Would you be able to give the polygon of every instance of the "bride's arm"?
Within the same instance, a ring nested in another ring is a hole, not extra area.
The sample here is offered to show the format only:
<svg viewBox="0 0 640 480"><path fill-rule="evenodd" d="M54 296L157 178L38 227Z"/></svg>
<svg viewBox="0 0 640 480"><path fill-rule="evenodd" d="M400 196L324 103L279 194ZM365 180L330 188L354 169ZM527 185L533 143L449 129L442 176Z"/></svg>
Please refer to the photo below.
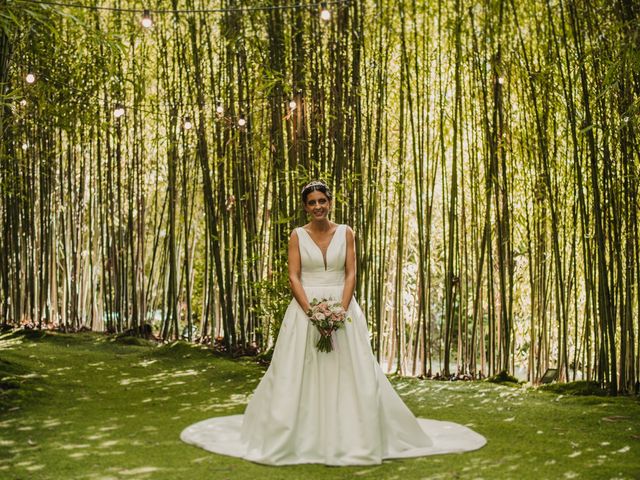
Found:
<svg viewBox="0 0 640 480"><path fill-rule="evenodd" d="M346 236L346 248L345 271L345 280L341 304L344 309L347 310L351 302L355 290L356 276L356 264L355 241L355 235L353 231L350 227L347 227Z"/></svg>
<svg viewBox="0 0 640 480"><path fill-rule="evenodd" d="M305 313L309 311L310 305L301 282L301 261L299 249L299 241L298 236L295 230L293 230L290 239L288 247L288 269L291 292L298 303Z"/></svg>

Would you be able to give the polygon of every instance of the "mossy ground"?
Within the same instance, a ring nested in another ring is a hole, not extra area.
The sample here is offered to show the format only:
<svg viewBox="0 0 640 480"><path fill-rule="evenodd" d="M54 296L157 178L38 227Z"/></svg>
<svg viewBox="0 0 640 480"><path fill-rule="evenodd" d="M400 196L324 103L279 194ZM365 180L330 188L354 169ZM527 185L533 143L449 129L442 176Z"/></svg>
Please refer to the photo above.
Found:
<svg viewBox="0 0 640 480"><path fill-rule="evenodd" d="M137 345L94 334L5 334L0 339L0 381L8 383L0 391L0 479L251 479L480 479L640 478L640 404L637 399L566 395L523 387L502 386L485 382L439 382L393 377L392 382L415 415L464 423L488 438L488 445L475 452L388 461L373 467L326 467L320 465L269 467L210 453L179 441L181 429L207 417L242 413L248 398L265 370L250 360L230 360L214 356L207 350L183 344L159 347L143 342Z"/></svg>

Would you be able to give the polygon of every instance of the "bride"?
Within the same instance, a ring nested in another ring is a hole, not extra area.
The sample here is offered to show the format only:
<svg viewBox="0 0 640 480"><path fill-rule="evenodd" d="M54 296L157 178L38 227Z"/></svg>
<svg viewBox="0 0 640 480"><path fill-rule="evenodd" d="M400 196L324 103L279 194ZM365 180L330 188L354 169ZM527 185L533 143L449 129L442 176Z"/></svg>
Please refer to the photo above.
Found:
<svg viewBox="0 0 640 480"><path fill-rule="evenodd" d="M332 202L332 193L324 182L314 181L304 187L301 193L302 205L312 221L291 233L288 252L290 286L294 298L286 311L276 343L271 364L254 393L243 415L212 418L187 427L181 434L182 440L210 451L271 465L314 463L330 465L360 465L379 464L383 459L409 457L474 450L486 444L484 437L463 426L454 423L415 418L394 390L378 364L371 350L365 317L353 295L356 281L356 258L354 233L350 227L333 223L329 218ZM310 322L308 314L313 298L339 301L350 320L332 334L333 352L319 352L316 347L320 334Z"/></svg>

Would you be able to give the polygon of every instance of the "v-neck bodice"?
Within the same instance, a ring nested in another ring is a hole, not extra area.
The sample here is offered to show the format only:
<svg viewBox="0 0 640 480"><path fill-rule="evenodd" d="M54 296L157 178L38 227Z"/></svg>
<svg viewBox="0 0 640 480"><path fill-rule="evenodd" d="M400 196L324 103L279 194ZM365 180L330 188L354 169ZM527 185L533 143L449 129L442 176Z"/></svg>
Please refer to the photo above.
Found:
<svg viewBox="0 0 640 480"><path fill-rule="evenodd" d="M345 225L338 225L324 254L318 245L304 228L298 226L298 240L301 259L301 276L303 284L311 282L313 284L324 284L328 282L334 283L344 279L344 273L346 254Z"/></svg>

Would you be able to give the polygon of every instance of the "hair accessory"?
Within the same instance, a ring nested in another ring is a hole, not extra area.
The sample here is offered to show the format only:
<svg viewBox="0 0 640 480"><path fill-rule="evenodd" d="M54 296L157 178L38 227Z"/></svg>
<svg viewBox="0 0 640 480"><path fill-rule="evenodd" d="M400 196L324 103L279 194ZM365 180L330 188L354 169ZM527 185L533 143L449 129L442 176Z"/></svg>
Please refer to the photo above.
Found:
<svg viewBox="0 0 640 480"><path fill-rule="evenodd" d="M301 191L301 193L310 188L319 187L317 186L322 186L326 187L326 185L324 182L320 181L314 181L316 180L312 181L306 185L305 185Z"/></svg>

